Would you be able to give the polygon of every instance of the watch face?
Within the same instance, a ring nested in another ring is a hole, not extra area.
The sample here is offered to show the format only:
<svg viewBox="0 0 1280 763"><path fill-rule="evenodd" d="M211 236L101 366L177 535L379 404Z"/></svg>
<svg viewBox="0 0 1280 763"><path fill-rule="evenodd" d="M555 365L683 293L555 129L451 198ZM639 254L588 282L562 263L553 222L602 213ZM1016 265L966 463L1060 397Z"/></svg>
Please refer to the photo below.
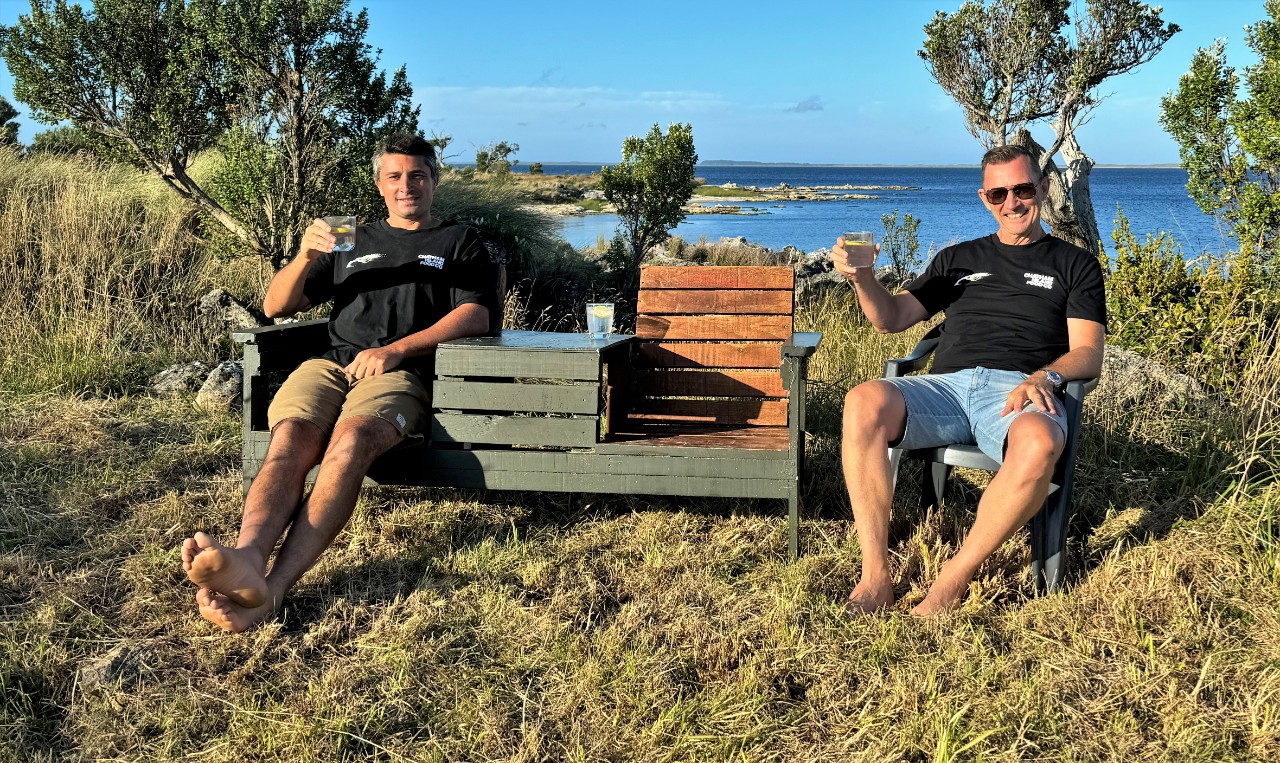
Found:
<svg viewBox="0 0 1280 763"><path fill-rule="evenodd" d="M1056 372L1051 370L1045 369L1044 372L1049 381L1056 387L1061 387L1063 382L1062 377Z"/></svg>

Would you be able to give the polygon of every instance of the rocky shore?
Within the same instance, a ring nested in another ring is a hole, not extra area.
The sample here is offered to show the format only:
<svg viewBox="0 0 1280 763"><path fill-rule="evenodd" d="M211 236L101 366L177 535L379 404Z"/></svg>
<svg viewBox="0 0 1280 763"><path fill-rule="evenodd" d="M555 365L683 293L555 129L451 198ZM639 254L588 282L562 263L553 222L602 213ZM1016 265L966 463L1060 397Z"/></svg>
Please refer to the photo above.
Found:
<svg viewBox="0 0 1280 763"><path fill-rule="evenodd" d="M767 207L771 202L798 201L815 201L870 200L879 198L877 191L920 191L920 186L885 185L840 185L794 186L784 183L772 187L738 186L732 182L719 186L698 186L705 192L700 194L696 190L694 196L684 207L686 214L769 215ZM604 202L603 192L594 189L580 190L565 187L561 193L542 197L534 207L539 211L557 217L566 217L613 213L615 209L606 203L598 210L585 208L578 201L589 200Z"/></svg>

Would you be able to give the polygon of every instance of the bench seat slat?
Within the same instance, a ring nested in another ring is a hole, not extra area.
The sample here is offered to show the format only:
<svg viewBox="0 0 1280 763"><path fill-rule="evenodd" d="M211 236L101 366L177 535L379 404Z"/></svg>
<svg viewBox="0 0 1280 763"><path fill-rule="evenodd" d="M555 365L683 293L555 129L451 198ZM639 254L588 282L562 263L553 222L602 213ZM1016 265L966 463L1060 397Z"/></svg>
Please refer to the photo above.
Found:
<svg viewBox="0 0 1280 763"><path fill-rule="evenodd" d="M636 336L644 339L759 340L787 341L791 338L793 330L792 316L749 315L663 316L640 315L637 320Z"/></svg>
<svg viewBox="0 0 1280 763"><path fill-rule="evenodd" d="M794 289L794 273L790 268L773 266L699 267L689 266L647 266L641 269L640 289L683 288L730 289Z"/></svg>
<svg viewBox="0 0 1280 763"><path fill-rule="evenodd" d="M692 369L636 370L633 374L638 385L637 394L654 397L669 396L746 397L750 398L767 397L787 397L787 392L777 371L737 370L708 371Z"/></svg>
<svg viewBox="0 0 1280 763"><path fill-rule="evenodd" d="M765 368L776 369L781 367L781 342L735 343L664 343L645 342L636 347L636 359L641 367Z"/></svg>
<svg viewBox="0 0 1280 763"><path fill-rule="evenodd" d="M759 290L755 289L719 290L671 289L640 291L637 312L650 315L673 314L753 314L792 315L794 293L790 289L780 290Z"/></svg>
<svg viewBox="0 0 1280 763"><path fill-rule="evenodd" d="M788 419L788 402L780 400L702 400L649 398L639 401L628 417L638 423L652 423L722 425L739 424L757 426L786 426Z"/></svg>

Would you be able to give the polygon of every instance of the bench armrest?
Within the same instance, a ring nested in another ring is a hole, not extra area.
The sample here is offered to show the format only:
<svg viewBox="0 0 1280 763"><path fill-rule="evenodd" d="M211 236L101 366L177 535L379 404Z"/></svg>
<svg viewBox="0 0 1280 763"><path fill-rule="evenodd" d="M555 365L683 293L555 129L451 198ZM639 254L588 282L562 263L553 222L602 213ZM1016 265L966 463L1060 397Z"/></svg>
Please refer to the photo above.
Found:
<svg viewBox="0 0 1280 763"><path fill-rule="evenodd" d="M818 332L795 332L792 337L791 342L782 346L782 357L809 357L815 353L822 339L822 334Z"/></svg>
<svg viewBox="0 0 1280 763"><path fill-rule="evenodd" d="M232 340L238 343L263 345L287 342L307 341L318 333L328 333L322 330L328 323L327 318L316 319L271 325L267 326L235 330L231 334Z"/></svg>

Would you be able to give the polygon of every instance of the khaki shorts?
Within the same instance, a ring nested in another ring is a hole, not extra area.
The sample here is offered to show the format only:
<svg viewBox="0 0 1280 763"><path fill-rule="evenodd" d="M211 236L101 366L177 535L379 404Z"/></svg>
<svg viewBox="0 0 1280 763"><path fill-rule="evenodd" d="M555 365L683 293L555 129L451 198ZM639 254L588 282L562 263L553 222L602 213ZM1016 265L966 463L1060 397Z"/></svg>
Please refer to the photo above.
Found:
<svg viewBox="0 0 1280 763"><path fill-rule="evenodd" d="M357 379L346 373L340 365L327 359L317 358L303 362L286 380L273 399L268 410L268 424L272 430L283 420L293 418L302 419L315 424L327 434L331 434L338 421L355 416L375 416L393 425L405 437L418 438L428 418L431 394L417 375L409 371L395 370L383 374Z"/></svg>

